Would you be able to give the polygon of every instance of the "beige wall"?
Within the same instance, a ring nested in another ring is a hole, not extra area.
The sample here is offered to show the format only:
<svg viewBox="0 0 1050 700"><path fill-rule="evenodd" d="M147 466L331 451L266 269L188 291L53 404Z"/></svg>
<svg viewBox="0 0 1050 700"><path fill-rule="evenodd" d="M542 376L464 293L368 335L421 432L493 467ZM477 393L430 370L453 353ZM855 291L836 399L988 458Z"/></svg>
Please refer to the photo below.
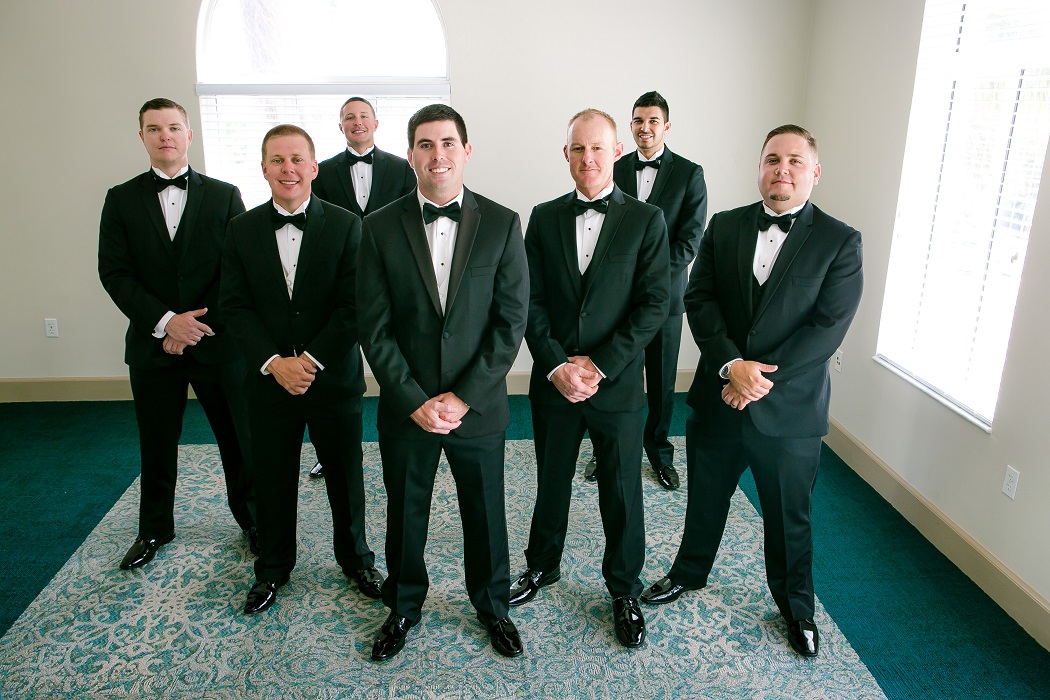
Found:
<svg viewBox="0 0 1050 700"><path fill-rule="evenodd" d="M1050 466L1043 447L1050 389L1042 363L1050 354L1044 308L1050 277L1028 273L1022 285L994 431L987 435L873 362L909 111L922 4L911 1L809 0L684 1L644 8L624 0L602 3L544 0L522 3L437 0L450 44L453 105L466 116L475 152L466 177L469 187L518 210L525 221L532 206L569 190L571 185L561 153L566 118L584 105L605 108L621 120L621 138L631 144L626 124L633 98L645 90L657 88L672 102L670 146L706 167L712 212L756 200L755 169L761 137L769 127L792 120L810 126L822 143L823 178L813 197L821 207L858 227L865 236L866 294L846 343L843 373L834 377L833 417L910 489L1044 599L1050 598L1050 564L1045 541L1050 524ZM121 340L126 323L100 287L95 270L98 217L107 187L146 169L147 160L136 135L136 110L146 98L164 95L183 103L199 125L194 66L198 4L193 2L41 0L4 4L0 26L0 83L6 91L0 126L8 138L4 155L0 269L0 379L125 376ZM1037 210L1026 266L1029 271L1050 267L1050 209ZM620 45L641 36L671 49L657 58L634 59ZM1022 472L1016 502L998 493L1007 462ZM59 319L61 338L44 338L43 317ZM698 351L687 339L679 366L695 367ZM198 136L190 160L200 168L203 159ZM1050 203L1050 178L1045 178L1042 201ZM162 55L167 66L154 68L150 61ZM525 350L515 369L528 370Z"/></svg>

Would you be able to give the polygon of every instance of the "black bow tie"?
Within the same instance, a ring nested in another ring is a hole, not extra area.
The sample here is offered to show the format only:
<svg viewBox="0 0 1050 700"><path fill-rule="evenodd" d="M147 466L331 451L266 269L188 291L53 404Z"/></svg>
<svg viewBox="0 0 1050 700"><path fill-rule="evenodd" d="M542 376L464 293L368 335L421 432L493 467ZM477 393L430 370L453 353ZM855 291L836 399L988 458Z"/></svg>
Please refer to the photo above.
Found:
<svg viewBox="0 0 1050 700"><path fill-rule="evenodd" d="M609 205L609 197L587 202L578 198L574 198L573 205L575 216L583 215L589 209L603 214L607 212Z"/></svg>
<svg viewBox="0 0 1050 700"><path fill-rule="evenodd" d="M363 162L369 164L373 164L373 152L371 151L363 156L359 156L349 149L347 153L349 165L352 166L359 162Z"/></svg>
<svg viewBox="0 0 1050 700"><path fill-rule="evenodd" d="M635 170L640 171L647 167L651 167L657 169L659 169L661 162L662 156L653 160L647 161L636 160L635 165Z"/></svg>
<svg viewBox="0 0 1050 700"><path fill-rule="evenodd" d="M306 213L304 212L290 216L283 215L274 210L272 217L273 228L276 231L289 224L293 225L303 231L305 230L306 222Z"/></svg>
<svg viewBox="0 0 1050 700"><path fill-rule="evenodd" d="M764 211L758 214L758 230L763 231L768 230L771 226L776 225L785 233L789 232L795 219L797 218L798 212L791 214L786 214L778 216L771 216Z"/></svg>
<svg viewBox="0 0 1050 700"><path fill-rule="evenodd" d="M170 186L174 186L180 189L187 190L188 171L171 179L166 179L159 176L154 171L153 175L156 184L157 192L161 192Z"/></svg>
<svg viewBox="0 0 1050 700"><path fill-rule="evenodd" d="M422 209L423 220L426 224L430 224L438 218L443 216L455 222L461 222L461 208L459 202L453 202L445 206L439 207L429 203L424 203Z"/></svg>

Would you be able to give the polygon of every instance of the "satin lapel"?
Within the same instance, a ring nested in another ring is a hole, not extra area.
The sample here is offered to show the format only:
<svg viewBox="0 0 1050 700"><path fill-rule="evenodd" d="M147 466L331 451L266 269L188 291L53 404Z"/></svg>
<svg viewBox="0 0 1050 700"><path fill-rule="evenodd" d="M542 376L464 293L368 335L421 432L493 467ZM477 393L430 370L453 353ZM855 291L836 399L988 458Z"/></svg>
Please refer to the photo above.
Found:
<svg viewBox="0 0 1050 700"><path fill-rule="evenodd" d="M250 228L259 236L258 244L260 253L264 260L264 266L273 277L274 281L280 285L284 299L288 297L287 288L281 258L271 220L273 205L272 199L263 207L251 210L248 216L253 216L257 219Z"/></svg>
<svg viewBox="0 0 1050 700"><path fill-rule="evenodd" d="M600 268L625 216L627 208L622 191L615 189L610 197L609 204L593 253L592 259L583 278L583 294L587 293L593 280Z"/></svg>
<svg viewBox="0 0 1050 700"><path fill-rule="evenodd" d="M188 249L199 213L204 196L203 182L199 174L191 169L189 173L186 204L176 232L175 242L178 249L184 251Z"/></svg>
<svg viewBox="0 0 1050 700"><path fill-rule="evenodd" d="M575 190L565 198L557 210L558 228L558 233L561 243L568 276L578 297L582 296L582 277L579 271L578 255L576 241L576 217L573 210L572 203L575 198Z"/></svg>
<svg viewBox="0 0 1050 700"><path fill-rule="evenodd" d="M755 320L759 317L768 305L771 298L778 290L785 278L796 256L812 232L813 208L808 202L795 221L781 248L768 278L765 284L760 303L754 314Z"/></svg>
<svg viewBox="0 0 1050 700"><path fill-rule="evenodd" d="M359 216L364 216L358 205L356 195L351 178L352 173L349 165L346 151L344 150L337 168L338 176L346 197L351 204L351 211Z"/></svg>
<svg viewBox="0 0 1050 700"><path fill-rule="evenodd" d="M304 279L309 277L310 264L325 239L325 215L323 207L316 197L312 197L307 209L307 219L306 230L304 231L297 262L292 298L294 298L303 283ZM282 282L283 280L283 267L282 269Z"/></svg>
<svg viewBox="0 0 1050 700"><path fill-rule="evenodd" d="M426 234L423 224L422 215L417 198L413 197L406 202L401 218L407 240L412 251L418 269L433 307L439 317L444 315L441 308L431 254L426 238Z"/></svg>
<svg viewBox="0 0 1050 700"><path fill-rule="evenodd" d="M154 227L155 233L159 236L166 251L174 258L175 250L171 237L167 230L152 174L148 171L140 180L140 189L143 203L147 211L150 220Z"/></svg>
<svg viewBox="0 0 1050 700"><path fill-rule="evenodd" d="M629 196L637 198L637 179L635 167L637 160L637 150L624 157L626 174L622 179L621 189Z"/></svg>
<svg viewBox="0 0 1050 700"><path fill-rule="evenodd" d="M751 207L745 215L741 218L737 234L737 264L742 308L746 309L753 319L754 313L752 302L753 266L758 234L757 227L758 212L762 209L760 203Z"/></svg>
<svg viewBox="0 0 1050 700"><path fill-rule="evenodd" d="M674 163L673 155L670 150L665 148L657 174L652 191L647 199L647 203L653 203L659 200L660 196L672 174Z"/></svg>
<svg viewBox="0 0 1050 700"><path fill-rule="evenodd" d="M446 315L453 307L456 295L464 274L480 224L481 218L476 201L471 192L465 188L461 221L458 226L446 302Z"/></svg>
<svg viewBox="0 0 1050 700"><path fill-rule="evenodd" d="M375 197L376 193L380 192L384 178L387 173L387 163L384 152L382 152L377 148L373 148L372 178L368 201L366 203L365 209L370 211L370 206L373 201L377 201Z"/></svg>

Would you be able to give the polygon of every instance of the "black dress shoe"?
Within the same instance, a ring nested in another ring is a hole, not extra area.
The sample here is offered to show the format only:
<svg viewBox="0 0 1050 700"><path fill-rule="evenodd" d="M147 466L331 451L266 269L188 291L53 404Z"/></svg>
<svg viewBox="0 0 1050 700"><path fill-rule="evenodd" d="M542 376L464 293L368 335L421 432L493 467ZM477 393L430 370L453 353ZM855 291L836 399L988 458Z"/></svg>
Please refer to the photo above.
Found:
<svg viewBox="0 0 1050 700"><path fill-rule="evenodd" d="M645 639L646 634L644 618L638 605L637 599L628 596L624 596L613 600L613 620L617 639L624 647L633 648L641 646Z"/></svg>
<svg viewBox="0 0 1050 700"><path fill-rule="evenodd" d="M254 526L242 532L248 540L250 550L253 555L257 557L261 556L261 550L258 531L256 527Z"/></svg>
<svg viewBox="0 0 1050 700"><path fill-rule="evenodd" d="M672 582L670 578L666 576L648 587L641 595L642 602L655 605L670 603L676 601L684 592L697 590L701 587L692 587L679 585Z"/></svg>
<svg viewBox="0 0 1050 700"><path fill-rule="evenodd" d="M348 577L355 581L360 592L367 597L373 599L380 599L382 596L382 586L385 579L374 566L368 568L354 571L347 573Z"/></svg>
<svg viewBox="0 0 1050 700"><path fill-rule="evenodd" d="M584 480L591 482L597 481L596 473L597 465L595 458L591 457L585 467L583 475Z"/></svg>
<svg viewBox="0 0 1050 700"><path fill-rule="evenodd" d="M163 538L148 538L138 537L123 558L120 564L120 569L127 570L140 567L151 561L156 555L160 547L168 543L174 539L176 533L172 533Z"/></svg>
<svg viewBox="0 0 1050 700"><path fill-rule="evenodd" d="M654 467L655 474L658 480L663 487L668 490L675 490L679 488L680 484L680 479L675 467L670 465L659 467Z"/></svg>
<svg viewBox="0 0 1050 700"><path fill-rule="evenodd" d="M249 591L244 609L245 614L253 614L261 612L272 606L277 597L277 591L284 583L257 581Z"/></svg>
<svg viewBox="0 0 1050 700"><path fill-rule="evenodd" d="M523 653L523 648L519 633L513 622L507 617L495 620L491 620L479 613L477 618L488 630L492 647L500 654L505 657L517 657Z"/></svg>
<svg viewBox="0 0 1050 700"><path fill-rule="evenodd" d="M550 585L561 579L560 567L555 567L552 571L544 572L529 568L521 574L511 586L509 604L515 606L525 604L534 598L540 588Z"/></svg>
<svg viewBox="0 0 1050 700"><path fill-rule="evenodd" d="M788 639L791 646L799 655L806 657L814 657L818 655L819 647L819 634L817 628L812 620L801 620L788 623Z"/></svg>
<svg viewBox="0 0 1050 700"><path fill-rule="evenodd" d="M375 661L383 661L391 658L400 652L404 646L408 630L414 625L408 619L391 612L384 622L374 642L370 658Z"/></svg>
<svg viewBox="0 0 1050 700"><path fill-rule="evenodd" d="M311 478L321 478L324 476L323 467L321 463L317 462L311 470L310 469L309 476Z"/></svg>

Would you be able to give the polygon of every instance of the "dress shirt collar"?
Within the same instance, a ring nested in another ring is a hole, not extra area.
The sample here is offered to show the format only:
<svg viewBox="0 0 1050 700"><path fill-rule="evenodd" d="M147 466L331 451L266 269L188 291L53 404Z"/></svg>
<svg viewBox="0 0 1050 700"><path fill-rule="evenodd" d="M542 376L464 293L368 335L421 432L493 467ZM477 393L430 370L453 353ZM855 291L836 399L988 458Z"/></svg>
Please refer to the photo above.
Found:
<svg viewBox="0 0 1050 700"><path fill-rule="evenodd" d="M182 168L176 173L174 177L170 177L158 168L151 166L151 168L155 175L161 179L167 180L168 179L172 179L180 177L189 171L189 166L187 165Z"/></svg>
<svg viewBox="0 0 1050 700"><path fill-rule="evenodd" d="M800 211L809 202L808 201L799 206L791 209L785 212L779 214L775 212L771 209L763 202L762 206L766 214L773 217L776 217L784 215L793 215Z"/></svg>
<svg viewBox="0 0 1050 700"><path fill-rule="evenodd" d="M650 158L644 157L640 150L637 151L637 155L638 161L643 163L661 158L665 152L665 148L661 148L659 151Z"/></svg>
<svg viewBox="0 0 1050 700"><path fill-rule="evenodd" d="M597 195L593 199L589 199L582 194L577 188L575 191L576 197L582 201L587 202L596 201L610 195L615 187L615 183L611 183Z"/></svg>
<svg viewBox="0 0 1050 700"><path fill-rule="evenodd" d="M306 211L310 202L311 198L309 195L307 198L294 212L290 212L285 209L275 201L271 200L274 207L278 213L287 216L292 216Z"/></svg>
<svg viewBox="0 0 1050 700"><path fill-rule="evenodd" d="M464 189L461 189L460 193L456 197L442 205L436 203L429 200L423 196L417 187L416 194L417 192L417 198L420 205L420 211L423 205L428 203L436 207L444 207L454 202L459 203L462 208L464 197Z"/></svg>

